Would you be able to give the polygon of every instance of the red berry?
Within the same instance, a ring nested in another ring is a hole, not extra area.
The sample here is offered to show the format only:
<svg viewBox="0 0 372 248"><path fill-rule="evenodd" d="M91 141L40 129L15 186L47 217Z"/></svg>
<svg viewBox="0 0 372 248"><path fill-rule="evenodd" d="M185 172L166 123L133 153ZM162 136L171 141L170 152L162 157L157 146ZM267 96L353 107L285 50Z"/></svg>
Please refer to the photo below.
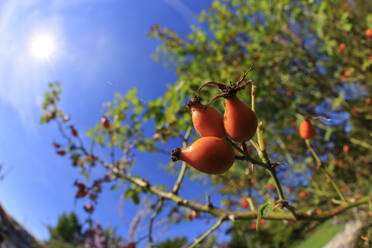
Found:
<svg viewBox="0 0 372 248"><path fill-rule="evenodd" d="M339 52L342 53L345 49L346 47L345 43L341 43L339 46Z"/></svg>
<svg viewBox="0 0 372 248"><path fill-rule="evenodd" d="M345 79L350 77L351 74L348 68L346 68L348 67L344 68L343 76Z"/></svg>
<svg viewBox="0 0 372 248"><path fill-rule="evenodd" d="M349 151L349 146L348 145L344 145L343 148L344 153L348 153Z"/></svg>
<svg viewBox="0 0 372 248"><path fill-rule="evenodd" d="M299 133L302 138L305 139L310 139L315 136L315 129L313 125L312 125L310 121L306 120L304 120L300 125L299 129Z"/></svg>
<svg viewBox="0 0 372 248"><path fill-rule="evenodd" d="M251 229L255 230L256 228L256 223L252 223L250 226Z"/></svg>
<svg viewBox="0 0 372 248"><path fill-rule="evenodd" d="M302 190L299 194L299 195L301 198L305 198L307 196L307 192L303 191Z"/></svg>
<svg viewBox="0 0 372 248"><path fill-rule="evenodd" d="M248 208L249 205L246 199L243 199L241 203L241 207L244 208Z"/></svg>
<svg viewBox="0 0 372 248"><path fill-rule="evenodd" d="M366 37L368 38L372 38L372 28L368 28L365 32Z"/></svg>
<svg viewBox="0 0 372 248"><path fill-rule="evenodd" d="M344 161L343 160L339 160L338 162L338 166L341 167L345 166L344 165Z"/></svg>

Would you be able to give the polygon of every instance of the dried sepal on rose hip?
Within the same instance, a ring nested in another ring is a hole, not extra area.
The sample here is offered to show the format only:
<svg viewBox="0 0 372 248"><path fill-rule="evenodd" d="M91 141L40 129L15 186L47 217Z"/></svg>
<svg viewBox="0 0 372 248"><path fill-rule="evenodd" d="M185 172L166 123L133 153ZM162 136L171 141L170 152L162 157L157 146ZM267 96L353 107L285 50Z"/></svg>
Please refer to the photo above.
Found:
<svg viewBox="0 0 372 248"><path fill-rule="evenodd" d="M235 153L232 147L228 142L223 139L216 137L208 136L210 137L203 137L195 141L194 143L187 147L181 148L177 148L173 150L171 155L173 161L181 160L185 162L194 168L202 172L209 174L221 174L227 171L232 165L235 159Z"/></svg>
<svg viewBox="0 0 372 248"><path fill-rule="evenodd" d="M204 87L208 85L212 85L218 87L222 92L213 98L210 102L212 102L217 99L221 97L225 98L224 126L226 132L229 137L235 141L240 142L245 142L249 140L253 137L256 132L257 126L258 125L257 118L255 112L237 97L237 92L245 88L252 81L244 81L247 71L237 82L229 86L220 83L214 82L208 82L202 85L198 90L199 91Z"/></svg>
<svg viewBox="0 0 372 248"><path fill-rule="evenodd" d="M213 136L222 138L226 137L226 133L224 127L223 118L221 114L217 110L212 107L205 105L201 104L201 97L196 96L187 103L187 107L191 110L193 126L200 136L204 137Z"/></svg>

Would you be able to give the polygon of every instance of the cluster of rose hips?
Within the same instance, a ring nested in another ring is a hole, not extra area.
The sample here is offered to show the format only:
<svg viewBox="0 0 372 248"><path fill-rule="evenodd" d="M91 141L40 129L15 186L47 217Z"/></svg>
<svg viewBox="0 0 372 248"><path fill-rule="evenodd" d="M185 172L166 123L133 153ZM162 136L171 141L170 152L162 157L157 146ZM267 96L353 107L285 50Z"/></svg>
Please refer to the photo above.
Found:
<svg viewBox="0 0 372 248"><path fill-rule="evenodd" d="M204 84L199 88L195 97L186 104L190 108L192 115L192 122L195 129L201 137L188 147L173 149L171 156L173 161L182 160L196 169L207 174L221 174L227 171L232 165L235 159L235 153L233 148L230 143L225 139L229 138L240 143L248 141L254 136L258 124L255 112L238 98L236 94L240 90L245 88L251 81L244 81L246 73L235 83L229 86L214 82L209 82ZM207 85L212 85L218 87L222 92L215 96L207 105L203 105L199 96L200 90ZM308 117L301 122L299 129L300 137L304 139L311 139L315 134L315 129L310 120L318 118ZM221 97L225 98L225 111L223 116L215 109L208 105L213 101Z"/></svg>
<svg viewBox="0 0 372 248"><path fill-rule="evenodd" d="M235 84L228 86L214 82L209 82L203 85L199 88L198 93L205 85L212 85L218 87L222 92L214 97L211 102L220 97L225 98L225 111L223 116L215 109L208 104L203 106L200 96L196 96L186 104L191 109L193 126L197 132L202 138L198 139L190 146L182 148L177 148L172 151L172 161L182 160L196 169L202 172L210 174L221 174L227 171L232 165L235 159L235 153L233 148L230 143L226 141L226 136L237 142L245 142L251 139L255 134L257 127L257 120L255 112L238 98L236 94L239 90L243 89L252 81L244 81L246 73Z"/></svg>

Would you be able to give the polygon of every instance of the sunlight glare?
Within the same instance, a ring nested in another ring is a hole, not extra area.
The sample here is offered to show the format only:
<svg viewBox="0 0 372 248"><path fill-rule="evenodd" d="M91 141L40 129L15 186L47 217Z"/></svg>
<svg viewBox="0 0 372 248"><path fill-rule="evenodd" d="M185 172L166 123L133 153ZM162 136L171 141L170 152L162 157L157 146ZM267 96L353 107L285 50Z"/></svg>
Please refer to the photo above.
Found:
<svg viewBox="0 0 372 248"><path fill-rule="evenodd" d="M47 59L48 61L53 53L54 53L55 49L55 42L52 36L48 34L39 34L34 37L31 42L31 51L34 57L44 60Z"/></svg>

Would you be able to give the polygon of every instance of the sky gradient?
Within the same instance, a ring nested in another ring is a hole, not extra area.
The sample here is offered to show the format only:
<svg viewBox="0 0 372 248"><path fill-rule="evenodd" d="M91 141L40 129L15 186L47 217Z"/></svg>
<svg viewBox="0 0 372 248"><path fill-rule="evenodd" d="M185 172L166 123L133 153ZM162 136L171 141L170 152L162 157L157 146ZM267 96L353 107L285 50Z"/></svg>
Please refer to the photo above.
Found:
<svg viewBox="0 0 372 248"><path fill-rule="evenodd" d="M77 129L83 134L100 119L102 112L101 103L112 100L115 92L126 93L131 87L137 87L140 99L144 101L157 98L165 92L167 84L177 81L174 72L154 62L150 55L155 51L158 41L149 39L147 35L152 25L157 24L171 28L181 35L186 35L190 30L190 25L198 25L196 15L203 9L207 8L211 1L151 0L134 1L122 0L7 0L0 2L0 161L8 173L0 185L0 202L6 210L40 240L48 237L46 224L55 224L58 216L65 211L76 210L81 217L85 217L81 207L84 202L74 200L75 188L73 183L78 176L78 171L71 167L70 159L57 156L51 144L61 139L54 124L40 126L41 104L48 82L62 81L61 109L70 115ZM126 236L129 223L136 209L129 204L125 209L124 219L119 216L119 201L122 191L111 192L106 188L94 217L104 225L109 223L119 227L118 231L121 235ZM32 39L41 34L46 34L53 38L55 49L53 54L47 59L36 58L31 50ZM191 230L191 237L204 231L207 227L190 223L176 228L167 235L185 235L184 229ZM174 180L174 176L167 176L164 171L156 167L152 173L154 183L166 180ZM153 158L149 155L138 159L139 164L146 165L153 161L165 162L170 160L167 156ZM193 189L185 189L182 193L187 197L193 197ZM138 171L145 171L149 168L143 167Z"/></svg>

